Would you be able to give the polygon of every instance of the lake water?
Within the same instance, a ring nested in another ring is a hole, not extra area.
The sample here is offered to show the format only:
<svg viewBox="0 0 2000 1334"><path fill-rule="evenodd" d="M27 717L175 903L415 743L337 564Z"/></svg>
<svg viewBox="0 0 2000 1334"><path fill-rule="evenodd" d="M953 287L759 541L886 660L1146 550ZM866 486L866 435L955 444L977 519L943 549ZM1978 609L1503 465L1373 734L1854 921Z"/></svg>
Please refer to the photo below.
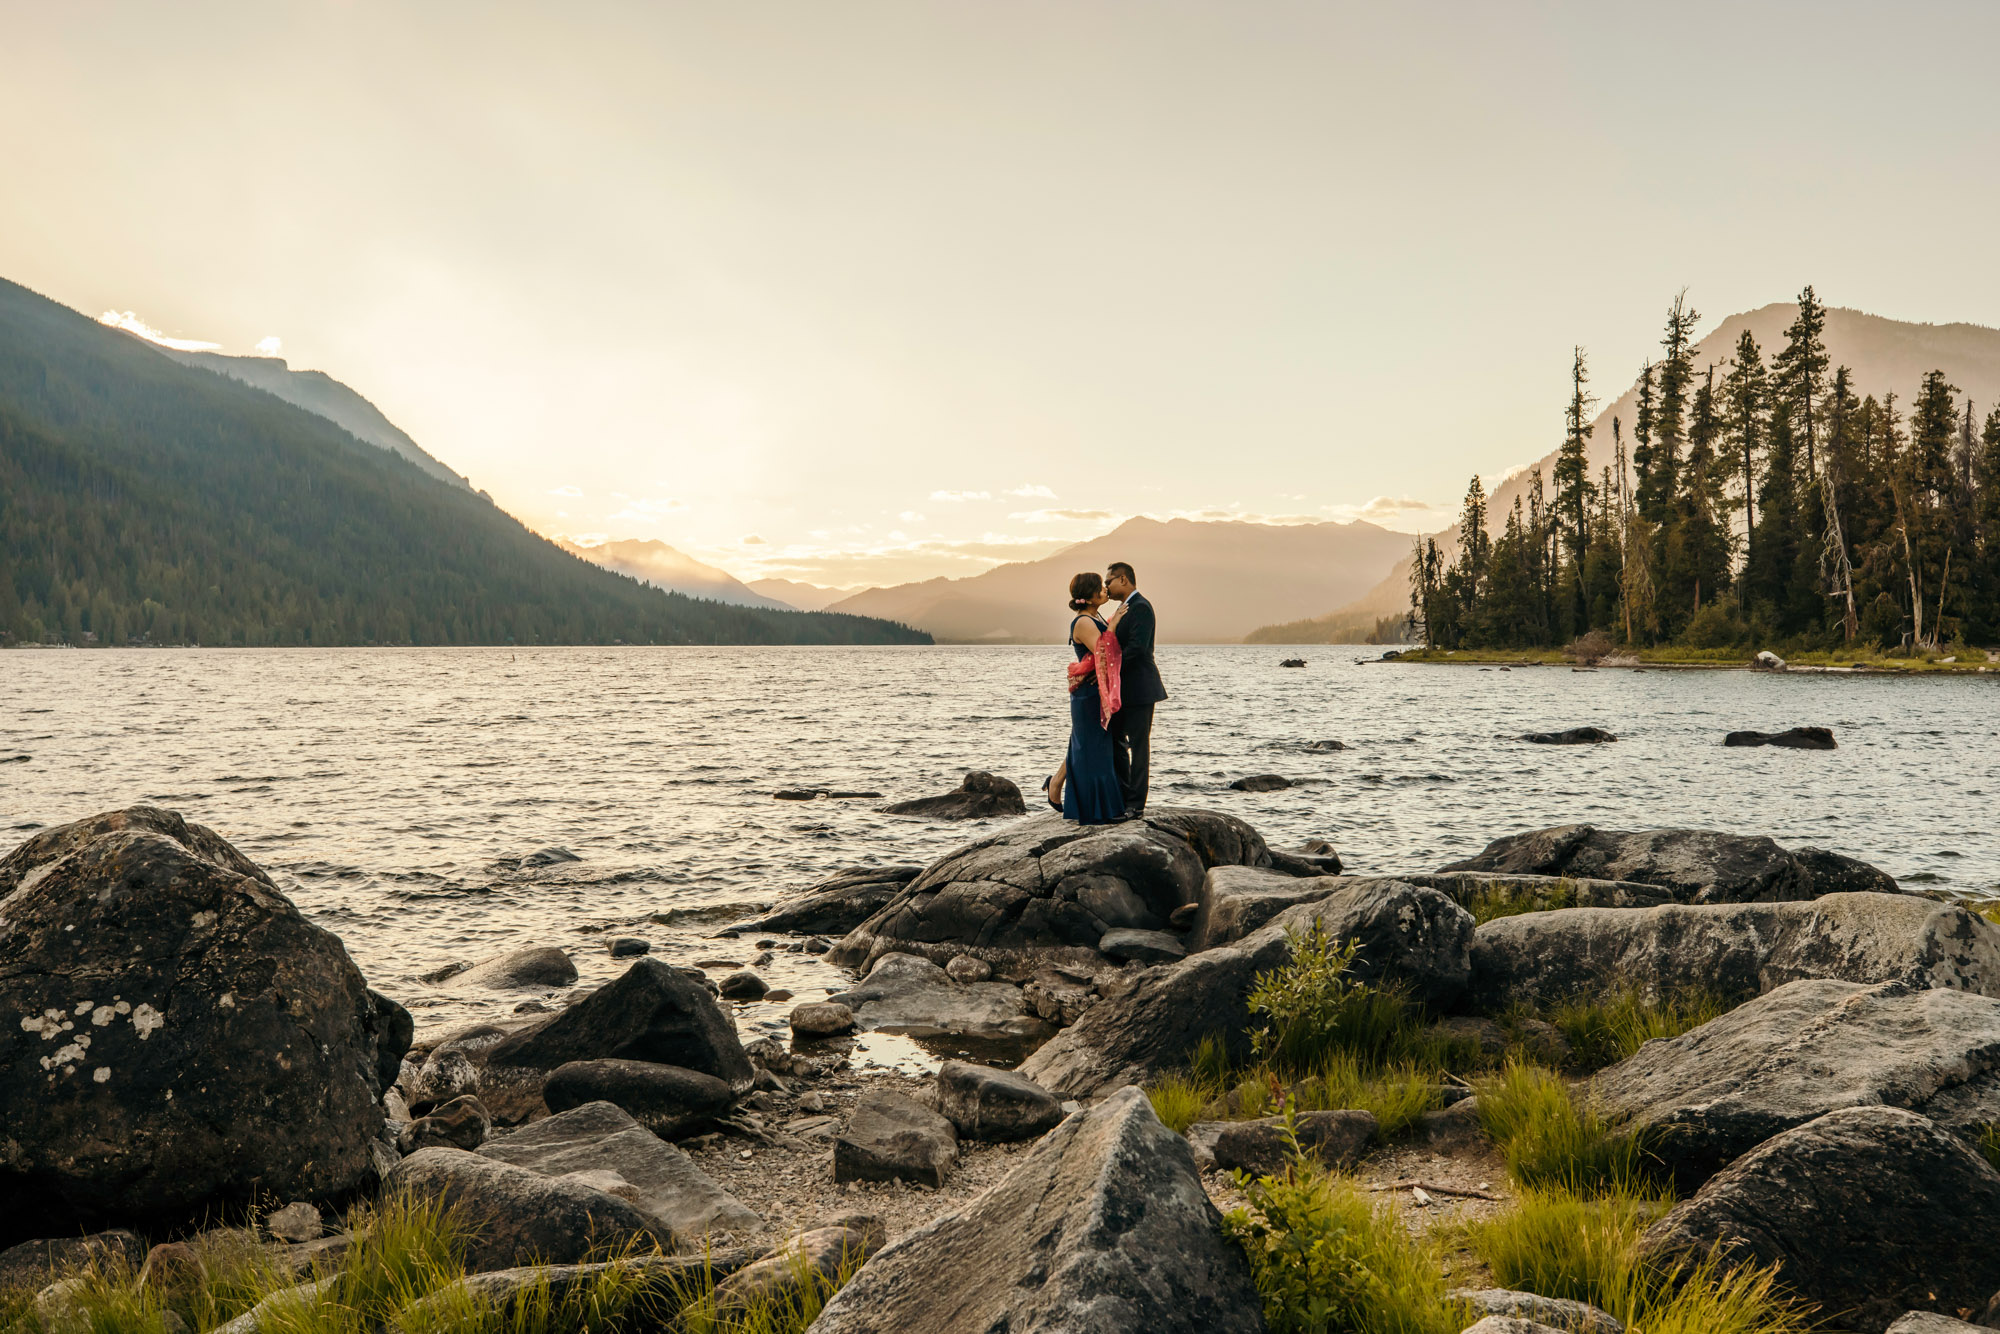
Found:
<svg viewBox="0 0 2000 1334"><path fill-rule="evenodd" d="M312 918L342 936L368 978L431 1022L489 1012L520 997L465 994L416 980L439 965L545 942L573 948L587 983L619 972L599 944L607 929L649 936L677 963L749 946L707 939L733 906L769 902L842 866L927 861L980 829L883 816L867 801L779 802L770 794L791 786L873 790L895 800L950 790L970 767L1010 776L1031 799L1066 742L1065 648L935 648L10 651L0 654L0 754L32 757L0 766L0 840L137 801L168 806L215 828L270 871ZM1325 837L1362 873L1435 868L1512 831L1576 820L1624 829L1684 824L1767 835L1860 856L1920 886L1982 896L2000 892L2000 839L1991 816L2000 788L2000 677L1927 678L1356 664L1380 650L1306 648L1307 669L1280 669L1285 649L1194 645L1160 651L1172 698L1156 715L1155 804L1201 805L1242 816L1278 845ZM1726 730L1829 724L1840 750L1722 749ZM1615 745L1530 747L1510 736L1586 723L1618 733ZM779 954L766 978L802 992L840 979L809 956ZM571 849L582 861L523 873L503 863L549 844ZM1258 795L1228 791L1229 779L1268 771L1303 781L1297 789ZM652 915L701 908L716 912L662 925ZM1303 744L1328 738L1348 749L1310 753Z"/></svg>

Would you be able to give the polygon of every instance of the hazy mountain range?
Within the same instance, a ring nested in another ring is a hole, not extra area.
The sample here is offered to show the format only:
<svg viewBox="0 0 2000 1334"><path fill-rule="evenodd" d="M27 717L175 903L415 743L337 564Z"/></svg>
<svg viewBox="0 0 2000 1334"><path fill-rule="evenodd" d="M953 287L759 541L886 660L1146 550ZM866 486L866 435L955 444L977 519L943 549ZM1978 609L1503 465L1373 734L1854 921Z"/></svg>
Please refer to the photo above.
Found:
<svg viewBox="0 0 2000 1334"><path fill-rule="evenodd" d="M1924 374L1936 368L1977 404L1979 418L2000 399L2000 329L1964 323L1937 325L1898 321L1853 310L1827 309L1824 337L1832 367L1849 366L1857 396L1894 392L1905 406L1914 396ZM1351 642L1355 628L1408 609L1411 541L1407 539L1396 563L1365 595L1314 618L1262 628L1255 638L1265 642ZM1744 328L1750 330L1762 349L1767 367L1784 342L1784 331L1798 315L1796 303L1778 303L1726 318L1696 345L1694 363L1699 374L1713 363L1719 383ZM1626 387L1595 416L1589 450L1593 481L1614 461L1613 417L1622 421L1628 452L1636 413L1637 373L1628 381L1607 367L1597 367L1597 379ZM1517 496L1525 496L1532 467L1550 476L1562 433L1563 396L1552 395L1549 407L1549 453L1503 480L1485 476L1490 496L1489 529L1498 535ZM1439 537L1440 547L1456 545L1455 524ZM1461 497L1469 478L1452 479L1452 493Z"/></svg>
<svg viewBox="0 0 2000 1334"><path fill-rule="evenodd" d="M584 547L560 540L556 544L580 557L663 590L735 605L790 610L817 610L758 592L722 570L697 560L658 540L627 539Z"/></svg>

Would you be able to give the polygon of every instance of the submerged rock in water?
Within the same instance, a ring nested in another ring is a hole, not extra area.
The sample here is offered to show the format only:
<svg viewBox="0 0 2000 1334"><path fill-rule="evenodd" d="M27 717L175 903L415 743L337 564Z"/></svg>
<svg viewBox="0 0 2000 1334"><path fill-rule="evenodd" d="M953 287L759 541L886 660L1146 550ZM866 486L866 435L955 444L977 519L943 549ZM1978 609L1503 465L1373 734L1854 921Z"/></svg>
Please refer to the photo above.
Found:
<svg viewBox="0 0 2000 1334"><path fill-rule="evenodd" d="M1477 856L1440 868L1444 872L1479 871L1631 881L1660 886L1682 903L1749 902L1810 899L1833 888L1898 893L1894 878L1860 861L1817 850L1787 851L1769 838L1680 828L1632 832L1599 829L1589 824L1573 824L1537 830L1496 840Z"/></svg>
<svg viewBox="0 0 2000 1334"><path fill-rule="evenodd" d="M566 952L552 945L524 948L449 975L448 979L454 987L478 986L496 990L566 986L578 980L578 971Z"/></svg>
<svg viewBox="0 0 2000 1334"><path fill-rule="evenodd" d="M1878 1334L1909 1310L1978 1312L2000 1286L2000 1255L1990 1242L2000 1223L2000 1175L1978 1152L1919 1115L1897 1107L1863 1106L1838 1109L1768 1140L1732 1164L1649 1229L1639 1245L1642 1257L1665 1268L1675 1262L1698 1263L1715 1252L1725 1265L1779 1266L1785 1288L1837 1317L1840 1327Z"/></svg>
<svg viewBox="0 0 2000 1334"><path fill-rule="evenodd" d="M1196 1046L1210 1035L1219 1036L1235 1059L1248 1058L1249 996L1258 975L1290 960L1293 934L1320 923L1332 940L1361 942L1350 972L1365 983L1393 983L1418 1002L1444 1008L1459 998L1469 976L1473 917L1442 893L1393 881L1365 881L1344 886L1320 901L1292 907L1243 940L1145 970L1114 987L1020 1066L1023 1074L1062 1096L1085 1097L1139 1082L1186 1064Z"/></svg>
<svg viewBox="0 0 2000 1334"><path fill-rule="evenodd" d="M547 866L582 861L580 857L566 848L552 845L538 850L521 858L518 865L521 869L533 869Z"/></svg>
<svg viewBox="0 0 2000 1334"><path fill-rule="evenodd" d="M1600 998L1633 989L1651 1002L1699 992L1731 1004L1804 978L1829 978L1867 984L1901 980L1917 987L1947 987L2000 997L2000 927L1960 906L1913 895L1839 893L1803 902L1692 905L1670 904L1642 910L1581 908L1500 917L1478 927L1473 944L1469 1003L1481 1012L1498 1013L1514 1006L1544 1008L1577 998Z"/></svg>
<svg viewBox="0 0 2000 1334"><path fill-rule="evenodd" d="M1598 744L1617 741L1617 737L1609 731L1592 726L1581 726L1560 731L1523 734L1520 739L1528 743L1553 745Z"/></svg>
<svg viewBox="0 0 2000 1334"><path fill-rule="evenodd" d="M943 795L893 803L882 808L883 813L953 820L1025 815L1027 810L1018 786L1010 780L984 771L973 771L966 774L959 790Z"/></svg>
<svg viewBox="0 0 2000 1334"><path fill-rule="evenodd" d="M1139 819L1110 826L1079 826L1050 813L1016 821L939 859L834 948L828 958L847 967L865 968L887 953L919 954L941 964L962 953L982 958L1003 978L1023 981L1048 962L1092 969L1104 965L1095 947L1105 932L1117 925L1162 930L1175 909L1194 900L1209 866L1233 864L1269 866L1273 860L1261 837L1240 819L1204 811L1160 807Z"/></svg>
<svg viewBox="0 0 2000 1334"><path fill-rule="evenodd" d="M7 905L0 939L0 1071L0 1241L87 1225L96 1218L167 1223L272 1196L316 1201L373 1184L387 1143L381 1095L396 1079L413 1030L407 1011L370 990L337 937L307 921L259 868L213 832L157 807L138 806L40 832L0 860L0 897Z"/></svg>
<svg viewBox="0 0 2000 1334"><path fill-rule="evenodd" d="M1821 726L1804 726L1773 733L1746 730L1729 732L1722 743L1726 747L1743 747L1774 746L1788 748L1818 750L1832 750L1838 747L1831 729Z"/></svg>
<svg viewBox="0 0 2000 1334"><path fill-rule="evenodd" d="M817 883L762 916L736 924L732 929L744 932L844 933L854 929L893 899L923 868L911 864L880 867L861 867L845 869Z"/></svg>
<svg viewBox="0 0 2000 1334"><path fill-rule="evenodd" d="M1161 1125L1141 1092L1127 1089L1084 1113L1072 1116L1042 1139L1007 1177L968 1204L899 1240L877 1255L829 1302L814 1325L814 1334L988 1334L995 1330L1061 1330L1068 1334L1252 1334L1263 1330L1262 1306L1240 1248L1222 1236L1220 1217L1204 1192L1185 1141Z"/></svg>
<svg viewBox="0 0 2000 1334"><path fill-rule="evenodd" d="M1946 988L1914 989L1900 982L1869 986L1842 981L1807 980L1790 983L1678 1037L1654 1040L1596 1077L1595 1094L1607 1112L1653 1127L1652 1152L1671 1166L1685 1191L1770 1137L1839 1108L1866 1103L1908 1108L1973 1144L2000 1118L2000 1000Z"/></svg>
<svg viewBox="0 0 2000 1334"><path fill-rule="evenodd" d="M1293 780L1283 776L1274 774L1261 774L1242 777L1229 783L1228 787L1233 790L1254 793L1261 793L1288 789L1296 785Z"/></svg>

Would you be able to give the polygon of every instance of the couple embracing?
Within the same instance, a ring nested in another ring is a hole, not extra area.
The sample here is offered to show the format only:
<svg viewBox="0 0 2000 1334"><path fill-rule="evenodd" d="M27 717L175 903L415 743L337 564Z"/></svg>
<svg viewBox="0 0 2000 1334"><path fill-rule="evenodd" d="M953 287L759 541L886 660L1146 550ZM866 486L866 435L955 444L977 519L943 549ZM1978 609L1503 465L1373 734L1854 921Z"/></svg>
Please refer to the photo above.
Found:
<svg viewBox="0 0 2000 1334"><path fill-rule="evenodd" d="M1150 737L1154 705L1167 697L1154 657L1156 621L1152 604L1137 590L1135 573L1129 563L1112 563L1102 577L1093 572L1079 573L1070 581L1072 619L1068 638L1077 655L1069 670L1071 733L1066 757L1048 785L1048 800L1069 819L1085 824L1108 824L1141 816L1146 804L1150 765Z"/></svg>

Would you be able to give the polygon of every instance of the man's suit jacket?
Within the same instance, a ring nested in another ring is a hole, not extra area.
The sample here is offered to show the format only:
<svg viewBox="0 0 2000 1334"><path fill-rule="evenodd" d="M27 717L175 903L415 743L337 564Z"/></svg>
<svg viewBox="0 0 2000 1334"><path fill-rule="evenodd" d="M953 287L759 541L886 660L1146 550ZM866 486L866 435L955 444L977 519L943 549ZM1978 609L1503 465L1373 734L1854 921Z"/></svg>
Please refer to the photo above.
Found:
<svg viewBox="0 0 2000 1334"><path fill-rule="evenodd" d="M1168 697L1154 658L1156 631L1156 617L1151 602L1136 590L1127 601L1127 608L1115 631L1122 654L1120 681L1122 702L1126 704L1153 704Z"/></svg>

